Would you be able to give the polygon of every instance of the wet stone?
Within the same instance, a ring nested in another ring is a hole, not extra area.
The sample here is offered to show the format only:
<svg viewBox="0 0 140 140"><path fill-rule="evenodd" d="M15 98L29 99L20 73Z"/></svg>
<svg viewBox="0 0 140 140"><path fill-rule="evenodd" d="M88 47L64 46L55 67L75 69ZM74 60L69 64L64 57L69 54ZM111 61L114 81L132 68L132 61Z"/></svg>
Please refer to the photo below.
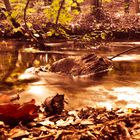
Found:
<svg viewBox="0 0 140 140"><path fill-rule="evenodd" d="M81 77L88 76L86 77L94 76L98 74L100 74L100 75L109 71L112 67L112 61L107 58L98 56L93 53L90 53L85 55L79 56L72 56L65 58L59 60L55 62L50 66L41 66L37 68L33 67L26 70L25 72L28 73L36 74L42 72L49 72L62 73L76 77Z"/></svg>
<svg viewBox="0 0 140 140"><path fill-rule="evenodd" d="M112 66L112 61L107 58L103 57L100 57L94 54L95 53L89 53L91 54L87 54L82 56L68 57L55 62L56 63L53 63L50 69L51 72L59 72L69 74L73 76L86 76L90 75L88 76L96 75L98 73L103 73L108 71Z"/></svg>

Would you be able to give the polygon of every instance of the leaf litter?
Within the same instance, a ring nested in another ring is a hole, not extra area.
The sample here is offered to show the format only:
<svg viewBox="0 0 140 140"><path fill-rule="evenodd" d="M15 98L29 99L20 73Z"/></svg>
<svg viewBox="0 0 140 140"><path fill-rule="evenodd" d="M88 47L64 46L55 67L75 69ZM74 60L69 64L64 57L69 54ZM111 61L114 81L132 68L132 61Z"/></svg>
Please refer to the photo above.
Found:
<svg viewBox="0 0 140 140"><path fill-rule="evenodd" d="M23 104L20 104L15 101L19 99L19 97L11 97L4 95L1 96L0 105L0 140L132 140L132 139L136 140L140 139L140 109L129 109L126 111L119 109L114 109L108 110L105 108L96 107L98 108L89 107L85 107L81 109L72 111L68 111L64 109L64 105L65 101L64 99L64 95L57 94L56 96L46 98L44 102L41 106L36 106L34 98L30 101ZM2 101L3 98L3 103Z"/></svg>

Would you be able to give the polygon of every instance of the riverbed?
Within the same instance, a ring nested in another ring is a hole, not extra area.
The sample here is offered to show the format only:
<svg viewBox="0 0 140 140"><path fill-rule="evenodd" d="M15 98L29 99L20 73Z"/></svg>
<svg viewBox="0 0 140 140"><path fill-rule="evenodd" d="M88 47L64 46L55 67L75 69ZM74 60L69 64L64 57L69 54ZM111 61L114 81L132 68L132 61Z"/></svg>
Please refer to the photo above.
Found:
<svg viewBox="0 0 140 140"><path fill-rule="evenodd" d="M128 52L113 59L113 69L108 72L107 74L102 77L97 77L93 79L82 78L76 79L67 75L56 73L45 72L41 72L38 74L27 73L25 78L26 89L20 92L20 102L22 103L32 99L33 97L36 101L36 104L41 104L46 97L52 96L57 94L64 94L66 102L65 107L68 109L77 109L85 106L102 107L107 107L108 109L115 108L124 108L122 109L131 108L140 108L140 48ZM69 42L49 43L47 45L51 46L53 50L45 51L40 51L33 48L35 47L26 42L19 41L15 40L1 40L0 45L0 62L1 80L6 79L6 76L12 75L16 70L19 75L24 75L27 68L33 67L44 66L52 63L57 60L71 55L75 55L79 56L88 52L95 51L98 55L105 56L109 58L118 53L125 50L135 46L140 46L140 42L130 42L126 41L120 42L114 42L108 43L106 48L101 49L95 48L92 46L88 45L88 48L81 44L81 48L76 47L73 42ZM1 94L11 93L9 88L1 87ZM30 77L30 76L34 77L38 80L28 82L26 79ZM16 89L15 92L16 95Z"/></svg>

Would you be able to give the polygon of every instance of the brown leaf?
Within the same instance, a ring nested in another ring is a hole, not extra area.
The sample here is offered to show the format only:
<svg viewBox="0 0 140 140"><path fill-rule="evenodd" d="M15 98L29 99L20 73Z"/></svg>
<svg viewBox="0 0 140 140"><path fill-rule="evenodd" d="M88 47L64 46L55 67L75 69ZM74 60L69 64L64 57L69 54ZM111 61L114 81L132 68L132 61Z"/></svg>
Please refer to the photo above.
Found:
<svg viewBox="0 0 140 140"><path fill-rule="evenodd" d="M19 128L14 128L9 132L9 136L12 138L19 138L19 139L24 136L29 135L29 132L26 130Z"/></svg>
<svg viewBox="0 0 140 140"><path fill-rule="evenodd" d="M120 135L120 139L125 140L123 139L127 140L131 140L131 137L128 129L125 125L125 123L118 123L118 125L117 126L120 132L120 133L119 137Z"/></svg>
<svg viewBox="0 0 140 140"><path fill-rule="evenodd" d="M46 98L43 104L43 106L47 115L52 115L61 114L64 108L64 95L61 95L57 94L56 96L52 97L50 97Z"/></svg>

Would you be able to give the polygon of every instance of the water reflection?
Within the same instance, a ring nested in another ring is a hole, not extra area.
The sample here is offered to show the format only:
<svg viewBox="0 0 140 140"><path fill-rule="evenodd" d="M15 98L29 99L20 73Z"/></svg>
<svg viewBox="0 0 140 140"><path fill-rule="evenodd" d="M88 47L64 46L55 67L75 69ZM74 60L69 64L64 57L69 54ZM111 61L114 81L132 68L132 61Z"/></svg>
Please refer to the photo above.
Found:
<svg viewBox="0 0 140 140"><path fill-rule="evenodd" d="M139 100L140 102L140 88L138 87L115 87L117 88L113 88L113 89L117 96L117 100L120 101L126 101L127 104L126 105L127 108L131 108L131 107L135 108L139 106L140 105Z"/></svg>
<svg viewBox="0 0 140 140"><path fill-rule="evenodd" d="M137 54L130 54L128 55L124 55L114 58L113 61L132 61L130 62L135 61L139 61L140 59L140 55L139 54L135 55Z"/></svg>
<svg viewBox="0 0 140 140"><path fill-rule="evenodd" d="M20 102L24 102L33 98L36 98L37 104L41 104L47 96L48 97L57 94L57 93L64 94L67 101L69 103L65 108L73 109L88 105L97 106L106 106L109 110L113 107L123 107L121 108L130 107L140 107L140 75L140 55L138 50L134 50L128 55L123 55L114 59L114 69L105 76L101 78L97 79L74 79L74 78L64 74L52 73L48 73L42 72L38 74L24 73L24 75L21 75L21 79L24 79L28 86L27 90L21 93L21 97ZM61 50L57 55L58 51L54 51L46 53L47 52L34 52L34 53L22 51L24 48L28 48L30 44L15 42L12 46L12 42L8 42L7 44L1 43L4 51L4 47L8 49L8 53L3 53L5 52L0 53L0 70L2 74L6 74L2 71L5 71L9 69L9 65L11 62L10 58L14 57L12 52L14 47L18 50L18 58L14 67L19 70L21 74L26 68L34 66L36 67L40 65L45 65L48 63L52 63L57 60L63 57L64 54L65 58L68 55L80 55L87 52L85 50L79 51L66 51L66 48ZM109 54L111 56L124 49L124 48L116 46L118 47L113 46L112 50L106 54L100 51L100 54L105 55ZM125 46L129 47L130 46L125 44Z"/></svg>

